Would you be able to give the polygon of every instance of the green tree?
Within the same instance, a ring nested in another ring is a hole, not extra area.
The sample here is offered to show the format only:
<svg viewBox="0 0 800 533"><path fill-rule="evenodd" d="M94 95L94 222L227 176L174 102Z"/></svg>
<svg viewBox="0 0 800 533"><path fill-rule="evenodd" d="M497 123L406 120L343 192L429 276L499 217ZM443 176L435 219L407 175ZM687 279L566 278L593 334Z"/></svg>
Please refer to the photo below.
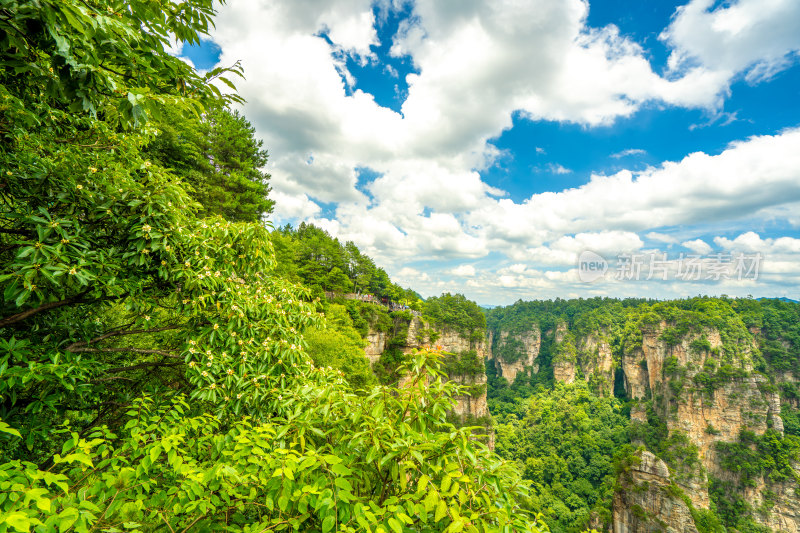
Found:
<svg viewBox="0 0 800 533"><path fill-rule="evenodd" d="M517 400L517 416L500 416L497 428L497 452L503 457L516 460L524 465L524 477L532 482L534 488L532 499L534 508L541 509L551 532L576 532L585 530L593 513L603 519L607 525L611 523L611 509L616 478L614 469L615 457L622 458L630 449L628 431L629 421L618 399L596 397L583 382L571 385L557 384L553 390L542 390L526 400Z"/></svg>
<svg viewBox="0 0 800 533"><path fill-rule="evenodd" d="M115 4L93 1L62 0L50 2L12 0L3 4L3 15L0 19L0 47L3 57L3 70L0 74L0 83L3 87L2 103L4 119L0 122L0 131L5 137L21 126L35 128L60 128L65 133L76 133L64 127L63 120L70 118L69 113L99 117L107 124L128 129L152 117L163 116L164 108L189 106L199 112L205 104L222 98L220 91L208 81L217 78L231 84L223 75L227 72L241 73L238 66L228 69L215 69L202 76L178 58L164 52L164 48L173 38L190 43L199 43L199 36L207 31L214 13L212 0L198 0L190 2L164 1L156 7L147 0L134 0ZM100 149L107 149L91 131L84 131L81 140Z"/></svg>
<svg viewBox="0 0 800 533"><path fill-rule="evenodd" d="M468 336L476 335L482 338L486 327L486 317L474 301L469 300L462 294L443 293L440 297L430 297L424 302L423 311L425 317L439 327L448 328Z"/></svg>
<svg viewBox="0 0 800 533"><path fill-rule="evenodd" d="M272 212L274 202L267 197L271 189L268 184L270 176L261 169L267 164L267 152L262 148L263 142L255 138L255 131L251 124L238 112L215 105L199 116L183 114L176 110L170 111L158 123L159 134L150 142L147 151L153 158L169 168L190 186L191 195L202 205L201 215L220 215L231 221L260 222L263 216Z"/></svg>
<svg viewBox="0 0 800 533"><path fill-rule="evenodd" d="M354 388L363 389L375 382L374 377L364 353L365 342L353 326L353 322L345 307L332 303L325 311L325 324L311 329L305 333L304 339L307 344L307 350L315 364L325 367L331 367L342 371L346 379Z"/></svg>

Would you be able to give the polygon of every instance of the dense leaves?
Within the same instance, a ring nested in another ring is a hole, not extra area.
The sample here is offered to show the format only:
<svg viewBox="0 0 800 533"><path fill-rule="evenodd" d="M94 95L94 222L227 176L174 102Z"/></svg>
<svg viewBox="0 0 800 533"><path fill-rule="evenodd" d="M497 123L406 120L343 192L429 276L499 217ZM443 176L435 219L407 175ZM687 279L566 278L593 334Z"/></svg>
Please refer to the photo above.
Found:
<svg viewBox="0 0 800 533"><path fill-rule="evenodd" d="M542 512L551 531L583 531L594 515L607 524L611 523L611 505L616 477L614 462L630 451L627 413L623 412L620 402L613 398L602 398L593 394L583 383L571 385L557 385L552 391L542 391L525 400L518 401L514 410L500 416L494 414L498 421L496 438L498 455L516 460L523 469L523 476L533 482L532 506Z"/></svg>
<svg viewBox="0 0 800 533"><path fill-rule="evenodd" d="M166 166L186 184L192 197L201 205L200 215L219 215L231 221L260 222L263 216L271 212L274 202L268 198L270 176L260 169L267 163L267 152L262 147L262 141L256 139L254 127L237 111L232 111L215 104L200 116L182 114L176 110L170 110L157 122L158 134L147 146L147 154Z"/></svg>
<svg viewBox="0 0 800 533"><path fill-rule="evenodd" d="M483 339L486 327L486 319L484 314L474 301L469 300L462 294L443 293L440 297L431 297L426 300L423 307L423 313L431 322L435 326L450 329L470 338Z"/></svg>
<svg viewBox="0 0 800 533"><path fill-rule="evenodd" d="M108 2L64 0L52 1L4 1L0 18L0 45L3 67L0 78L7 93L1 105L11 107L27 125L32 127L52 125L49 114L63 111L100 116L112 126L130 127L160 113L165 104L199 106L222 96L218 88L207 82L224 74L225 69L214 69L203 77L181 60L163 52L173 38L192 43L199 43L199 34L206 33L212 21L214 3L210 0L185 2L137 0L122 2ZM9 122L1 121L0 130L4 135L11 132Z"/></svg>
<svg viewBox="0 0 800 533"><path fill-rule="evenodd" d="M272 237L279 265L277 271L281 276L301 282L319 294L326 292L340 294L353 293L370 295L378 302L393 302L419 309L419 297L415 292L393 283L384 269L377 267L372 259L360 251L353 242L340 243L338 239L331 237L326 231L311 224L301 223L296 229L287 225L272 233Z"/></svg>

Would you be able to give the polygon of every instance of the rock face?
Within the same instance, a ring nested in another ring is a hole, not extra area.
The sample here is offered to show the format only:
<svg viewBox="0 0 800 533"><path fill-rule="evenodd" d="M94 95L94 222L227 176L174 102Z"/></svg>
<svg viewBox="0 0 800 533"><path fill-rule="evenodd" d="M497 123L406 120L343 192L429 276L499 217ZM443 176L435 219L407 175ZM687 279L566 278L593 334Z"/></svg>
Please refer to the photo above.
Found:
<svg viewBox="0 0 800 533"><path fill-rule="evenodd" d="M642 331L642 345L623 355L622 363L627 393L631 398L644 400L656 396L663 398L657 409L666 423L669 434L683 433L696 448L702 467L677 482L697 509L709 508L708 476L735 483L739 476L722 467L716 442L738 442L740 431L747 430L761 436L770 426L781 433L784 429L780 415L780 399L778 393L769 386L764 375L752 373L752 355L756 345L747 342L735 347L737 354L725 354L722 340L718 330L709 329L682 337L677 342L667 343L662 335L669 326L663 322ZM761 479L755 487L745 487L741 497L756 509L764 499L765 488L774 493L772 497L777 503L767 514L753 513L754 521L773 529L783 531L798 531L800 520L794 488L773 484L767 487ZM720 380L718 367L726 363L726 376ZM717 381L712 385L702 385L715 377ZM705 348L697 349L698 343L705 344Z"/></svg>
<svg viewBox="0 0 800 533"><path fill-rule="evenodd" d="M725 340L715 328L700 328L692 333L675 335L671 324L661 321L641 327L641 339L628 344L623 353L614 353L608 332L601 329L576 337L563 321L542 335L538 327L512 336L500 330L496 347L509 340L535 339L536 355L522 366L538 373L547 363L542 346L549 342L549 354L554 380L568 384L585 379L598 394L614 395L616 382L632 401L630 414L633 422L648 423L647 408L664 421L669 436L685 435L687 442L697 449L697 461L670 465L673 470L649 452L642 452L640 466L631 470L627 488L619 493L614 503L614 532L696 531L688 504L675 494L677 489L696 510L710 508L709 484L711 478L737 486L737 494L755 510L768 508L767 512L752 512L753 521L774 530L800 533L800 505L797 482L775 483L761 476L747 484L740 483L739 474L726 469L717 443L737 443L743 430L762 436L769 428L782 434L781 401L777 388L763 375L753 371L753 360L758 348L754 338L746 335ZM497 366L505 370L495 348L493 352ZM790 376L778 376L777 383L795 380Z"/></svg>
<svg viewBox="0 0 800 533"><path fill-rule="evenodd" d="M366 339L368 343L365 349L365 354L371 365L374 365L384 351L386 347L387 333L380 331L369 331Z"/></svg>
<svg viewBox="0 0 800 533"><path fill-rule="evenodd" d="M432 327L417 316L413 316L408 326L402 351L407 354L426 346L432 346L443 352L458 354L473 350L477 353L479 360L486 360L489 349L485 338L471 339L453 330ZM457 397L453 413L461 422L470 421L489 421L489 415L486 391L487 376L483 370L477 374L468 376L450 375L449 380L469 388L470 393ZM387 348L387 337L385 333L370 330L367 336L368 343L364 353L373 365ZM490 430L489 444L493 447L493 434Z"/></svg>
<svg viewBox="0 0 800 533"><path fill-rule="evenodd" d="M538 327L528 331L512 334L507 331L501 331L496 341L492 336L490 340L492 355L499 375L506 379L510 384L514 382L518 374L530 368L533 373L538 373L539 367L537 360L541 346L541 333Z"/></svg>
<svg viewBox="0 0 800 533"><path fill-rule="evenodd" d="M434 346L439 347L441 351L452 353L459 353L475 349L479 358L483 359L487 357L488 349L486 339L472 340L453 330L437 328L433 328L416 315L409 324L405 346L403 351L408 353L423 346ZM431 339L433 334L435 341Z"/></svg>
<svg viewBox="0 0 800 533"><path fill-rule="evenodd" d="M485 372L474 376L449 376L450 380L473 389L482 389L481 394L470 394L456 397L457 403L454 409L454 413L463 421L471 417L478 419L485 418L489 416L486 392L486 386L487 380Z"/></svg>
<svg viewBox="0 0 800 533"><path fill-rule="evenodd" d="M675 494L670 477L669 469L665 463L650 452L644 451L636 453L634 463L623 475L621 481L621 490L616 492L613 504L613 533L654 533L658 532L677 533L693 533L697 532L689 506Z"/></svg>
<svg viewBox="0 0 800 533"><path fill-rule="evenodd" d="M565 323L559 322L556 327L554 337L556 352L552 363L555 381L569 384L574 383L579 375L587 382L594 376L598 394L613 396L614 388L615 370L616 366L606 330L595 331L583 338L575 339L568 331Z"/></svg>

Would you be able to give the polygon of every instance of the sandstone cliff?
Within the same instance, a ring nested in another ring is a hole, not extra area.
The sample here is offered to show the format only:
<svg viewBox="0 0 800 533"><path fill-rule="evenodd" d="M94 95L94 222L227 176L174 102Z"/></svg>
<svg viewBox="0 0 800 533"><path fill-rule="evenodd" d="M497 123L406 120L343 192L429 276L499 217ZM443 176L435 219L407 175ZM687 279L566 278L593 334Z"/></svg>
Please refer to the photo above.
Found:
<svg viewBox="0 0 800 533"><path fill-rule="evenodd" d="M555 352L552 361L554 379L559 382L572 383L580 376L587 382L593 379L598 393L609 396L613 394L616 363L615 363L607 331L601 330L592 333L582 338L577 338L568 331L566 323L562 321L557 324L554 334Z"/></svg>
<svg viewBox="0 0 800 533"><path fill-rule="evenodd" d="M632 458L632 462L621 476L620 489L615 493L613 505L613 533L654 533L658 532L677 533L696 533L697 529L689 505L676 494L667 465L649 451L640 451Z"/></svg>
<svg viewBox="0 0 800 533"><path fill-rule="evenodd" d="M781 399L775 384L754 369L754 360L759 350L753 331L734 334L709 327L696 327L678 334L672 323L663 320L643 325L640 336L633 336L621 350L619 340L613 348L609 331L601 328L576 337L562 320L543 335L538 327L514 335L498 330L493 356L502 376L516 376L525 368L534 373L544 371L549 363L554 381L568 383L581 379L590 383L596 393L606 395L621 394L632 400L631 418L634 423L648 424L648 411L664 422L668 438L685 439L687 448L680 450L681 460L668 465L648 452L641 453L641 468L632 470L632 484L640 487L639 491L623 490L614 501L614 532L696 531L688 505L699 511L710 508L711 502L709 488L712 481L733 491L749 505L754 523L774 530L800 533L800 503L797 498L798 483L793 480L771 480L763 473L743 482L742 474L725 465L718 443L738 443L743 430L758 437L770 429L782 434ZM509 342L521 345L519 362L510 365L497 355ZM775 381L795 381L788 372ZM681 493L682 499L669 494L668 486ZM550 343L546 354L543 346Z"/></svg>
<svg viewBox="0 0 800 533"><path fill-rule="evenodd" d="M387 333L383 331L370 330L367 335L366 339L367 343L365 347L365 354L371 365L374 365L386 348Z"/></svg>
<svg viewBox="0 0 800 533"><path fill-rule="evenodd" d="M537 361L541 346L541 333L538 327L528 331L513 334L508 331L501 331L496 339L490 333L491 359L493 359L499 375L506 379L509 383L513 383L519 374L529 369L534 373L539 372L539 365Z"/></svg>
<svg viewBox="0 0 800 533"><path fill-rule="evenodd" d="M490 423L486 387L487 379L482 362L486 357L489 349L485 338L473 339L451 329L433 327L417 315L408 320L400 318L395 319L394 333L402 336L403 341L398 347L402 352L407 354L426 346L433 347L446 354L458 355L474 351L481 364L478 372L460 373L456 372L448 374L449 380L465 386L465 394L457 397L453 415L462 423L475 423L489 427ZM373 365L377 361L388 347L389 340L387 333L370 330L367 336L368 343L364 353Z"/></svg>

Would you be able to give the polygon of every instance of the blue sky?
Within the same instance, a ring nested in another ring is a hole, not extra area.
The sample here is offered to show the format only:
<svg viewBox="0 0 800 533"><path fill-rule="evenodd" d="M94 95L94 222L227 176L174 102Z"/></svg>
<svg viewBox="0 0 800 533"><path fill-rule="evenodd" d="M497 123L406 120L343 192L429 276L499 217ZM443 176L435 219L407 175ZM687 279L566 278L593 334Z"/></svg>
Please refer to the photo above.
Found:
<svg viewBox="0 0 800 533"><path fill-rule="evenodd" d="M449 3L426 0L243 2L223 6L209 41L181 52L200 69L241 60L247 77L236 85L247 100L244 111L269 149L276 223L312 221L343 240L353 240L400 282L426 295L458 291L484 304L505 304L521 299L604 295L666 297L712 294L800 297L794 265L800 257L800 131L800 6L795 0L657 2L556 0ZM760 256L757 279L678 279L681 255L698 255L710 273L718 254ZM665 252L670 263L668 280L613 279L626 253L647 261ZM608 275L589 284L581 280L579 257L588 249L607 260Z"/></svg>

